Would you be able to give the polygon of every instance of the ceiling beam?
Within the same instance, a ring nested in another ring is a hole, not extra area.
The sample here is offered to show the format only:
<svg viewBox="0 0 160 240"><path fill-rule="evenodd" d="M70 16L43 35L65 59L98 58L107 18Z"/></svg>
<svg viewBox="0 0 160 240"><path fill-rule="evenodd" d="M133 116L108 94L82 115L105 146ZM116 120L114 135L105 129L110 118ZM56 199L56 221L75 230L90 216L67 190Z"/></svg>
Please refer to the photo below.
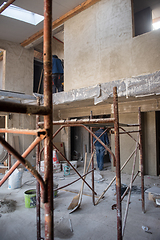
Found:
<svg viewBox="0 0 160 240"><path fill-rule="evenodd" d="M64 22L70 19L79 13L90 7L101 0L87 0L85 1L81 4L76 7L65 14L63 15L59 18L52 22L52 30L63 24ZM29 45L30 44L43 36L43 29L39 31L21 43L21 46L25 47Z"/></svg>
<svg viewBox="0 0 160 240"><path fill-rule="evenodd" d="M11 4L16 0L9 0L6 2L7 3L3 5L0 9L0 13L1 13Z"/></svg>

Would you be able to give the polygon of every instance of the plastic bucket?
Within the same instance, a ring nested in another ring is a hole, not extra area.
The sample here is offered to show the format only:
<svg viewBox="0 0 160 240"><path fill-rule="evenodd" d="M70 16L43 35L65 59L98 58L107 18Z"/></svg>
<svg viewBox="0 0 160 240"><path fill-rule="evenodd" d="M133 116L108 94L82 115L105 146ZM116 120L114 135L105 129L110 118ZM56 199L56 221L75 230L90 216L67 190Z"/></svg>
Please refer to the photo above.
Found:
<svg viewBox="0 0 160 240"><path fill-rule="evenodd" d="M70 161L71 164L76 170L77 166L77 161ZM74 169L71 167L70 165L70 169Z"/></svg>
<svg viewBox="0 0 160 240"><path fill-rule="evenodd" d="M28 190L24 192L25 200L25 207L28 208L34 208L36 205L36 190L34 189L30 189L32 190Z"/></svg>
<svg viewBox="0 0 160 240"><path fill-rule="evenodd" d="M13 172L9 178L8 183L8 189L16 189L21 187L22 185L22 179L23 169L21 168L17 169L16 168L14 172Z"/></svg>

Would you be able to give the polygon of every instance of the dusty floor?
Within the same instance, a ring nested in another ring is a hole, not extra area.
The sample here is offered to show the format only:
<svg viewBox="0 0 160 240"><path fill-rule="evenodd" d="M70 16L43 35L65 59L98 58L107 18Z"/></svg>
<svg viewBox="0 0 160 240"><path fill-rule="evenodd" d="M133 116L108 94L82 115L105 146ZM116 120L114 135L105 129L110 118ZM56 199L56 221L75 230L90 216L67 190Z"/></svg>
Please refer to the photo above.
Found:
<svg viewBox="0 0 160 240"><path fill-rule="evenodd" d="M71 214L68 213L71 212L67 209L72 200L75 195L74 191L78 192L81 186L81 181L79 181L69 186L64 190L59 190L57 196L54 200L54 227L55 240L63 239L82 240L82 239L89 240L101 240L105 239L109 240L113 240L117 239L117 232L116 227L117 215L116 210L112 210L111 206L116 203L115 186L114 182L106 193L104 198L97 206L93 206L92 201L92 197L86 195L91 195L91 191L86 185L84 188L84 194L82 200L81 208ZM0 240L17 240L21 239L26 240L32 240L36 239L36 208L25 208L24 193L27 190L35 188L36 182L29 172L24 171L22 179L22 187L17 189L8 189L8 180L0 189L0 203L4 201L14 200L7 210L0 204ZM142 214L141 201L141 196L139 191L134 191L131 196L130 203L129 212L124 236L123 240L143 240L147 239L154 240L160 240L160 207L155 207L154 202L148 200L148 194L145 192L145 199L146 213ZM108 166L108 170L100 172L98 171L95 172L95 189L98 195L100 195L114 176L114 172L110 171ZM77 175L71 170L70 175L64 177L64 172L54 173L54 182L58 183L60 187L76 179ZM154 186L160 187L160 177L145 176L145 189ZM122 174L122 183L129 184L130 179L130 175L126 174ZM44 211L41 207L42 222L41 226L42 236L44 238ZM138 176L133 185L139 188L140 186L140 178ZM124 213L127 199L127 195L123 201L122 208L122 212L124 216ZM149 227L150 234L141 229L143 225ZM86 179L91 186L90 174ZM82 173L83 169L78 167L78 171ZM0 174L0 178L4 177Z"/></svg>

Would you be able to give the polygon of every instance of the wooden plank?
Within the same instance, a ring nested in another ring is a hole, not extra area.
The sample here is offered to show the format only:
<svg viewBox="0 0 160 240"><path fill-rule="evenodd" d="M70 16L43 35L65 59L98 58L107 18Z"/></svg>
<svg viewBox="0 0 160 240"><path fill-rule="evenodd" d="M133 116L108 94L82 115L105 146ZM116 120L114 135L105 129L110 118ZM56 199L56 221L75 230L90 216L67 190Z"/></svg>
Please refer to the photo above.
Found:
<svg viewBox="0 0 160 240"><path fill-rule="evenodd" d="M85 10L90 7L96 3L102 1L100 0L86 0L86 1L76 7L65 14L63 15L59 18L52 22L52 30L63 24L64 22L70 19L79 13ZM43 36L43 29L39 31L21 43L21 46L25 47L33 42Z"/></svg>

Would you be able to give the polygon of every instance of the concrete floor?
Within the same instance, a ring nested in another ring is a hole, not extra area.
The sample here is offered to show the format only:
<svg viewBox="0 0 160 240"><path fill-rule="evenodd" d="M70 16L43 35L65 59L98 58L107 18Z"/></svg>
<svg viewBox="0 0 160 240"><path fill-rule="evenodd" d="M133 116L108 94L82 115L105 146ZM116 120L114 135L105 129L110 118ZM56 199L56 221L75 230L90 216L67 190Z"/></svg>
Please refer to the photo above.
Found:
<svg viewBox="0 0 160 240"><path fill-rule="evenodd" d="M115 182L106 193L104 197L97 206L93 206L92 201L92 197L86 195L91 195L91 191L86 185L84 188L84 194L82 200L81 208L71 214L70 215L67 209L73 198L76 194L69 191L76 191L78 192L81 186L81 181L79 181L69 186L64 190L59 190L57 196L54 200L54 232L55 240L63 239L82 240L82 239L89 240L101 240L105 239L109 240L113 240L117 239L117 232L116 227L117 215L116 210L112 210L111 207L116 202L115 187ZM24 171L22 181L22 187L17 189L8 189L8 181L0 188L0 200L16 200L16 210L12 212L3 212L0 207L0 240L17 240L21 239L26 240L32 240L36 239L36 208L25 208L24 197L24 192L30 189L34 189L36 184L35 180L28 171ZM128 217L124 236L123 240L143 240L147 239L152 240L160 240L160 208L155 206L153 201L148 201L148 193L145 194L146 205L146 214L142 213L140 193L133 192L131 197ZM95 170L95 189L98 195L100 195L114 176L115 174L108 168L108 170L100 172ZM70 182L76 179L77 175L71 170L70 175L64 177L64 173L62 171L58 173L54 173L54 181L58 183L61 186ZM153 186L157 186L160 187L160 177L145 176L145 188L149 188ZM126 174L122 174L122 183L129 184L130 175ZM42 229L42 237L44 237L44 211L41 207L42 223L41 225ZM124 214L127 196L123 199L122 208L122 213ZM140 176L134 181L134 186L140 187ZM142 230L142 226L148 226L151 233L147 233ZM90 175L88 175L86 179L89 184L91 185ZM81 174L83 171L82 167L78 167L78 170ZM73 231L70 230L72 225ZM0 174L0 178L4 177Z"/></svg>

